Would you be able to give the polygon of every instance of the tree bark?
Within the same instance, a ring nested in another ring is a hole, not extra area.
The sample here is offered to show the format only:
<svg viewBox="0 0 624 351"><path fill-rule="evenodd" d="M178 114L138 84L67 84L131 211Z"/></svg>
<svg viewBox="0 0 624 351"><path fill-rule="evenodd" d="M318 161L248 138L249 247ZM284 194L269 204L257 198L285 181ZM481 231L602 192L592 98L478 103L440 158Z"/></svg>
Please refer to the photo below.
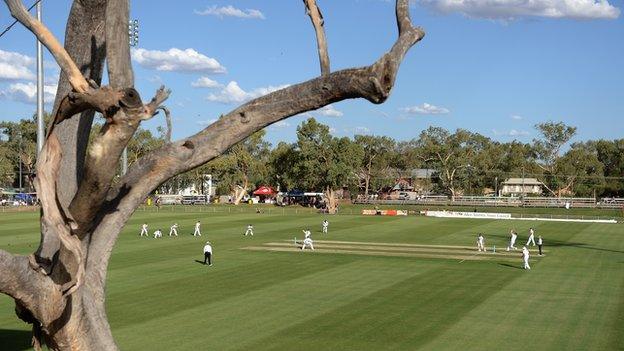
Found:
<svg viewBox="0 0 624 351"><path fill-rule="evenodd" d="M334 190L328 187L325 191L325 195L326 199L327 211L330 214L335 214L337 213L338 203L336 198L336 194Z"/></svg>
<svg viewBox="0 0 624 351"><path fill-rule="evenodd" d="M392 48L371 66L338 71L271 93L242 105L199 133L183 140L169 143L137 160L126 175L112 185L121 153L143 120L153 117L171 92L161 87L150 102L143 103L137 91L133 89L133 78L127 41L128 0L76 0L72 7L66 33L67 48L63 48L44 25L28 14L19 0L5 0L12 14L44 43L64 71L61 77L53 120L49 126L45 144L37 162L37 176L35 183L41 203L41 243L36 253L29 256L19 256L0 250L0 291L15 299L17 316L34 326L35 345L44 342L51 350L117 350L105 313L105 285L108 262L114 245L125 223L146 197L163 182L176 175L204 164L255 132L282 119L345 99L364 98L374 103L382 103L389 95L403 57L412 46L423 38L424 32L410 23L408 0L397 0L396 13L400 36ZM94 111L101 113L106 121L86 153L88 137ZM108 59L110 87L100 87L104 52ZM327 189L331 208L336 209L334 190Z"/></svg>

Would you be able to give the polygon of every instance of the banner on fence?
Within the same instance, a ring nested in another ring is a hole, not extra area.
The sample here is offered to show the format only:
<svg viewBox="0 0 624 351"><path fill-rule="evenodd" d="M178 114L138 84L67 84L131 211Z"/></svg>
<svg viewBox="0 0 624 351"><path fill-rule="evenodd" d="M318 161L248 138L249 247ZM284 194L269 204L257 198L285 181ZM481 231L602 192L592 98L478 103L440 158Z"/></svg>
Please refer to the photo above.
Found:
<svg viewBox="0 0 624 351"><path fill-rule="evenodd" d="M409 211L405 210L381 210L369 209L365 209L361 211L363 215L371 215L392 216L407 216Z"/></svg>
<svg viewBox="0 0 624 351"><path fill-rule="evenodd" d="M436 217L451 218L475 218L498 219L510 219L512 218L510 213L496 213L474 212L468 212L446 211L423 211L426 216Z"/></svg>

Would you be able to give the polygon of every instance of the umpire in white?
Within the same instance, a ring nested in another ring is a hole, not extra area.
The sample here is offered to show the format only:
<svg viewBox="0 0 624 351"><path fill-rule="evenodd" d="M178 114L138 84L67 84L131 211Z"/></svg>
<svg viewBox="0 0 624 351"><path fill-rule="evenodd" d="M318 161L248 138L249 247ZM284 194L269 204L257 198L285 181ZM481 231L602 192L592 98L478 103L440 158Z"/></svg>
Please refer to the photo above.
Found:
<svg viewBox="0 0 624 351"><path fill-rule="evenodd" d="M208 263L209 266L212 266L212 246L211 246L209 241L207 241L203 249L204 255L204 264Z"/></svg>

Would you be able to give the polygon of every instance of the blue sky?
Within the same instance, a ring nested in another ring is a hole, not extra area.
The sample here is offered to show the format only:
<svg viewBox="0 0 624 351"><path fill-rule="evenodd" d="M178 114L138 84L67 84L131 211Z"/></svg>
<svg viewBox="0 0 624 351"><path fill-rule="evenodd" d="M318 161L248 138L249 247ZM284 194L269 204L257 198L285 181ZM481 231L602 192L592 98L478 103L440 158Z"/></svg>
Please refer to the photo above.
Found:
<svg viewBox="0 0 624 351"><path fill-rule="evenodd" d="M364 100L349 100L310 114L329 126L337 137L364 134L387 135L399 140L409 140L431 125L453 129L466 128L500 141L518 140L529 141L536 136L532 125L547 120L561 121L579 128L575 140L624 138L624 25L622 0L419 0L412 3L412 21L426 29L428 35L406 56L391 96L385 104L375 106ZM170 0L131 1L131 17L140 20L140 39L133 56L137 89L147 101L161 83L174 91L167 103L174 118L174 138L181 138L197 131L246 100L280 87L314 78L320 72L313 28L300 0L282 1L224 0L185 0L171 6ZM393 0L318 0L325 19L332 70L371 64L397 39ZM0 120L15 120L34 114L33 85L35 47L33 35L18 25L0 39ZM44 21L61 41L71 1L44 0ZM307 115L294 117L268 128L268 139L273 143L294 140L296 127ZM47 94L52 98L58 70L47 54ZM0 21L1 30L12 21L4 7ZM149 129L164 124L162 119L157 118L144 124Z"/></svg>

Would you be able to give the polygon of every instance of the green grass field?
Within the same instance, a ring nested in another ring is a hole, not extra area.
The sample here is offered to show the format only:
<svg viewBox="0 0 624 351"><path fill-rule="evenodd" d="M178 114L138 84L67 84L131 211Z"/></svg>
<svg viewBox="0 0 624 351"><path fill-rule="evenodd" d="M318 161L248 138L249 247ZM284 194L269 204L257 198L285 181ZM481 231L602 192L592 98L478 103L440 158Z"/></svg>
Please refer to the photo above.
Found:
<svg viewBox="0 0 624 351"><path fill-rule="evenodd" d="M320 236L321 215L310 213L289 214L205 212L136 212L118 241L110 263L107 296L108 316L117 342L123 350L555 350L624 350L624 225L449 219L415 217L366 217L358 215L331 215L328 235ZM33 252L39 242L37 213L0 213L0 248L17 253ZM485 233L488 248L504 249L511 225L519 231L518 247L525 243L530 225L545 238L546 257L532 256L532 271L521 270L520 252L479 255L463 246L474 246L477 231ZM29 350L29 327L14 316L12 299L0 295L0 350ZM297 252L290 244L306 225L313 231L317 252ZM150 232L161 226L165 236L161 239L139 238L139 226L144 220L150 224ZM212 268L199 264L206 239L213 243L215 262ZM195 219L202 220L204 237L197 238L190 236ZM177 220L181 227L179 238L168 238L169 225ZM247 223L254 223L255 237L243 237Z"/></svg>

